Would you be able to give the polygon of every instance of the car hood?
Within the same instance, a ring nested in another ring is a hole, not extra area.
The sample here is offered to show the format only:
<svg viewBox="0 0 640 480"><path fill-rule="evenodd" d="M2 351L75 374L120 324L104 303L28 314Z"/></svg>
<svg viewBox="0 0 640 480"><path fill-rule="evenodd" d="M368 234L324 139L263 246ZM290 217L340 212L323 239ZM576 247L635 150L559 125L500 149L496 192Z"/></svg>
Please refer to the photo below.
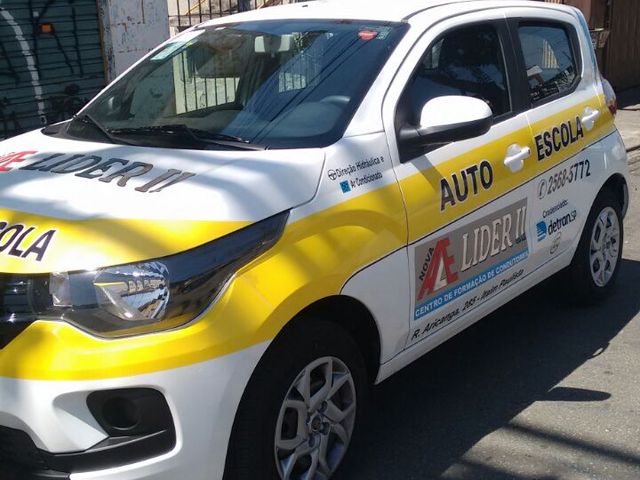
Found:
<svg viewBox="0 0 640 480"><path fill-rule="evenodd" d="M151 148L95 143L50 137L39 132L32 132L0 143L0 273L41 273L90 269L156 258L184 251L215 239L260 220L310 201L315 196L324 163L324 152L320 149L257 151L203 151Z"/></svg>

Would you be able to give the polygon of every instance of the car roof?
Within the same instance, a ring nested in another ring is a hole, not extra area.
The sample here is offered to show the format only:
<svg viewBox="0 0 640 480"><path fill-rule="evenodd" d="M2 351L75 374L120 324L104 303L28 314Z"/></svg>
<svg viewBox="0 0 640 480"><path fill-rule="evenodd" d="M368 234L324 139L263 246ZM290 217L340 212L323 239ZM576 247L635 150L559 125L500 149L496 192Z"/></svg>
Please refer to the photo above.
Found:
<svg viewBox="0 0 640 480"><path fill-rule="evenodd" d="M259 9L212 20L203 25L217 24L241 21L249 21L275 19L333 19L356 20L387 21L398 22L403 21L420 12L449 5L468 4L468 10L474 10L479 8L529 6L553 9L567 9L562 5L543 2L539 0L395 0L391 2L387 0L317 0Z"/></svg>

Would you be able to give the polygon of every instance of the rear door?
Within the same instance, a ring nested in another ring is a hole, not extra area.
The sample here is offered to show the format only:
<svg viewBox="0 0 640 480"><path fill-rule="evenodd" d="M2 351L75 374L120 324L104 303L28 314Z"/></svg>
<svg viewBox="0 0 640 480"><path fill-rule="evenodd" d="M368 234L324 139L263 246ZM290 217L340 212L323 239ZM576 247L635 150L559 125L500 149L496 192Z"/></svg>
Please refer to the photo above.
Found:
<svg viewBox="0 0 640 480"><path fill-rule="evenodd" d="M545 8L523 8L509 11L509 22L518 58L525 76L522 81L526 86L529 107L528 118L532 133L533 153L531 161L538 173L535 182L535 190L530 207L530 217L535 230L531 245L531 255L535 263L542 264L563 253L577 241L599 186L599 181L605 170L605 153L597 142L612 131L613 125L608 111L596 89L596 73L590 53L590 40L584 35L578 19L569 13Z"/></svg>
<svg viewBox="0 0 640 480"><path fill-rule="evenodd" d="M482 314L479 307L522 279L529 271L528 201L532 191L528 181L533 149L532 138L517 81L518 75L508 67L516 64L504 14L499 8L447 19L428 29L406 60L386 98L383 113L395 167L404 197L409 223L409 259L412 308L408 346L422 341L426 349L434 342L439 343L463 328ZM486 100L494 114L494 124L488 133L474 139L412 151L399 144L396 133L404 124L416 125L422 107L429 99L444 95L472 96Z"/></svg>

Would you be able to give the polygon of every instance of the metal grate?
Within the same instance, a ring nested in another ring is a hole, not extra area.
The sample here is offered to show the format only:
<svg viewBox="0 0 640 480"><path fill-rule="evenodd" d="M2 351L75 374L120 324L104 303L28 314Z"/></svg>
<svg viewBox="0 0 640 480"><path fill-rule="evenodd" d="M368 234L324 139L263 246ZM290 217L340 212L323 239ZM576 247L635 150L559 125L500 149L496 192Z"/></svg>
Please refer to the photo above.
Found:
<svg viewBox="0 0 640 480"><path fill-rule="evenodd" d="M169 0L169 17L172 36L195 25L211 19L246 11L273 6L300 2L305 0Z"/></svg>
<svg viewBox="0 0 640 480"><path fill-rule="evenodd" d="M104 67L100 37L100 27L96 0L62 0L52 1L0 0L0 140L70 118L74 114L105 85Z"/></svg>
<svg viewBox="0 0 640 480"><path fill-rule="evenodd" d="M28 325L27 323L12 324L8 323L0 323L0 349L4 348L7 345L16 337L25 330Z"/></svg>
<svg viewBox="0 0 640 480"><path fill-rule="evenodd" d="M45 470L49 468L40 451L35 445L29 435L22 431L0 426L0 468L4 462L16 464L32 469Z"/></svg>

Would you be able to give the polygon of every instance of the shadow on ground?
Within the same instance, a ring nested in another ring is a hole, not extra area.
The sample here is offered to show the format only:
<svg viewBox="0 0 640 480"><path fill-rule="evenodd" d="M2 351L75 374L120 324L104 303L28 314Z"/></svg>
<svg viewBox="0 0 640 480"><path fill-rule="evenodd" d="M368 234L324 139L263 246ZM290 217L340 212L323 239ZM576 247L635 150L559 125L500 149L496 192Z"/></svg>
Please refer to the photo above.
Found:
<svg viewBox="0 0 640 480"><path fill-rule="evenodd" d="M640 312L640 295L631 295L628 286L640 284L640 262L624 259L616 289L608 301L595 307L581 308L567 303L553 281L548 281L525 294L438 348L374 389L370 416L335 480L411 479L437 479L454 463L466 464L482 480L524 479L508 472L498 471L487 465L471 464L460 457L484 436L500 428L523 428L510 421L535 401L597 402L610 398L608 392L556 387L561 380L590 359L606 350L610 341ZM620 454L605 447L584 444L578 448L598 449L599 454L614 457ZM552 440L560 444L576 441L559 437ZM548 435L547 433L528 430L527 435ZM640 464L640 458L625 459ZM555 477L537 479L551 480Z"/></svg>
<svg viewBox="0 0 640 480"><path fill-rule="evenodd" d="M640 110L640 86L635 88L629 89L622 92L619 92L617 96L618 100L618 105L620 109L627 110L634 110L636 111Z"/></svg>

